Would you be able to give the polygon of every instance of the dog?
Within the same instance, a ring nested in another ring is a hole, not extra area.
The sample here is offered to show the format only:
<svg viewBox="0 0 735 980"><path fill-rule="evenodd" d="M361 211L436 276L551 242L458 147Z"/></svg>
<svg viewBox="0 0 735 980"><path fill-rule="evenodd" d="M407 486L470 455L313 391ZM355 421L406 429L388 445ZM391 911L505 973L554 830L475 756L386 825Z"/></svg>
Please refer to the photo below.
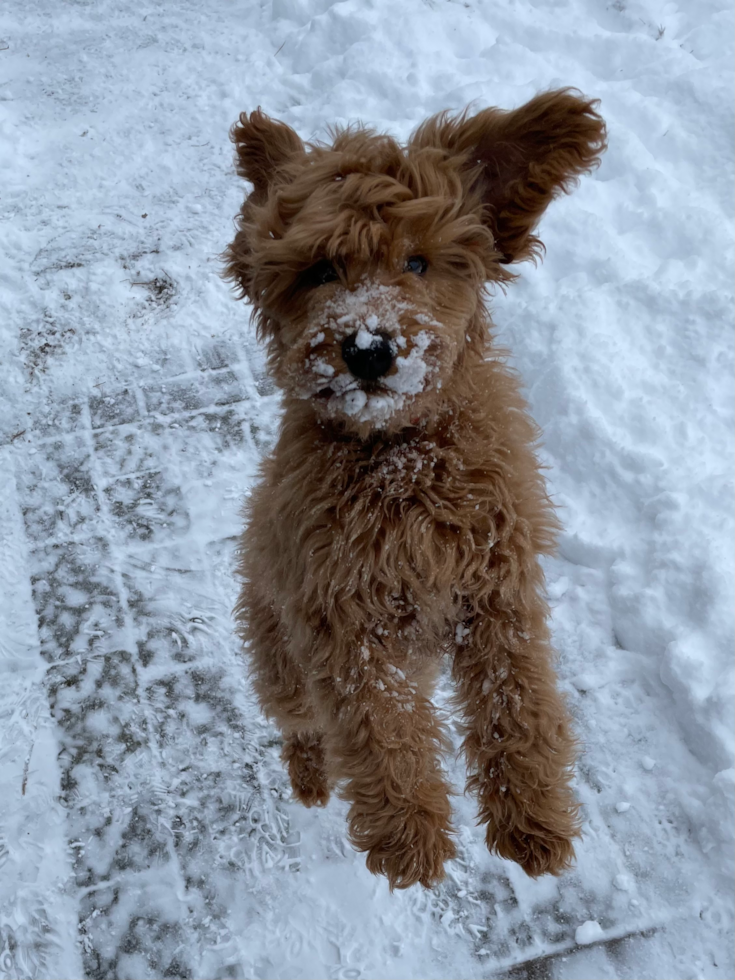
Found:
<svg viewBox="0 0 735 980"><path fill-rule="evenodd" d="M454 852L449 786L440 761L448 739L431 699L442 656L449 653L469 777L490 851L517 862L531 877L568 869L581 820L570 784L576 749L567 708L556 686L540 557L552 553L558 527L535 454L539 434L502 353L494 349L485 298L488 284L504 287L517 277L508 266L539 255L544 246L533 231L550 201L597 165L607 139L597 103L564 88L540 94L515 111L444 112L425 121L405 145L358 125L332 131L331 142L305 144L293 129L261 112L243 113L231 131L238 174L253 186L237 218L236 236L225 252L225 274L251 303L259 336L267 345L267 367L284 400L280 435L248 503L238 567L242 588L234 614L260 703L284 734L283 757L296 799L307 806L325 806L334 787L349 803L349 838L371 872L386 875L391 889L439 883Z"/></svg>

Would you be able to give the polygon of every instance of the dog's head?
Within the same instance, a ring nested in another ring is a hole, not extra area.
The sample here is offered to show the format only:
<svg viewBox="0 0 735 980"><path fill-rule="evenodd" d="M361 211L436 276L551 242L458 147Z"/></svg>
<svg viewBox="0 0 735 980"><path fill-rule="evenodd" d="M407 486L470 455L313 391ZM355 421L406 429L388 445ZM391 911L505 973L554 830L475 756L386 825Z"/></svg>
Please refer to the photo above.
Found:
<svg viewBox="0 0 735 980"><path fill-rule="evenodd" d="M405 146L359 127L335 132L333 144L304 144L293 130L258 111L242 115L230 134L237 148L237 171L254 186L239 215L237 236L226 252L226 273L252 302L260 334L268 342L270 368L277 383L289 396L308 400L321 421L330 421L364 438L376 431L391 432L429 420L461 388L463 367L484 353L487 331L483 310L483 287L489 282L505 283L514 277L507 265L536 255L543 246L533 232L548 203L594 166L605 145L605 128L594 104L568 89L541 94L516 111L487 109L473 116L441 114L426 121Z"/></svg>

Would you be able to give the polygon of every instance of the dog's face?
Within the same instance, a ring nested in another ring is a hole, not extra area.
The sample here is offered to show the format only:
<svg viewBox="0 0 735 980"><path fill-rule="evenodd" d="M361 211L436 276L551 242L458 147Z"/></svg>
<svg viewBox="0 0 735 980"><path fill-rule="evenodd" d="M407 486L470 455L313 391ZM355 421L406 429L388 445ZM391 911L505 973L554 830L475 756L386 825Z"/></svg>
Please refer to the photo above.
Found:
<svg viewBox="0 0 735 980"><path fill-rule="evenodd" d="M441 115L427 121L405 146L362 129L338 132L332 145L304 145L294 131L258 112L242 117L231 134L238 151L238 171L254 184L240 214L238 234L227 252L227 272L252 302L261 334L269 343L269 364L275 380L289 396L309 401L317 417L365 438L375 431L392 432L431 419L462 385L462 372L472 358L483 357L487 323L481 313L484 284L512 280L506 265L533 255L541 245L532 231L552 197L593 164L604 146L604 127L592 104L564 91L544 94L511 114L492 109L471 118Z"/></svg>
<svg viewBox="0 0 735 980"><path fill-rule="evenodd" d="M271 366L276 381L289 394L310 401L319 418L334 421L363 436L375 429L396 430L431 413L442 390L449 383L467 341L469 326L475 317L481 286L495 264L498 277L503 275L490 233L474 213L463 211L464 192L457 167L430 154L408 163L396 143L361 134L336 140L336 147L303 155L291 168L288 182L269 196L251 245L253 283L249 294L256 295L271 346Z"/></svg>

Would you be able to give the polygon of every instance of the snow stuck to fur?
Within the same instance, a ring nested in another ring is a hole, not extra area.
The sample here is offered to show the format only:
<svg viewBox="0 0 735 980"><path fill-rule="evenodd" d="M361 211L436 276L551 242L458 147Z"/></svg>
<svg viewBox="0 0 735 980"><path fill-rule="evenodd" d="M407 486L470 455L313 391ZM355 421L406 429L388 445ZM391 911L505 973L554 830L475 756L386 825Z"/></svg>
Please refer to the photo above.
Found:
<svg viewBox="0 0 735 980"><path fill-rule="evenodd" d="M431 357L432 329L424 329L407 338L402 331L402 317L426 328L439 328L440 324L409 302L399 288L365 280L354 291L342 290L322 308L310 327L310 349L325 341L325 328L331 332L335 342L339 344L347 337L354 334L357 348L369 350L380 335L388 335L395 359L391 372L380 380L381 391L365 391L359 379L346 370L337 373L334 367L315 354L307 356L307 369L317 379L304 390L304 397L311 397L323 387L324 378L328 376L333 393L326 404L330 416L347 415L360 422L385 422L404 407L408 399L424 390L437 368L436 360Z"/></svg>

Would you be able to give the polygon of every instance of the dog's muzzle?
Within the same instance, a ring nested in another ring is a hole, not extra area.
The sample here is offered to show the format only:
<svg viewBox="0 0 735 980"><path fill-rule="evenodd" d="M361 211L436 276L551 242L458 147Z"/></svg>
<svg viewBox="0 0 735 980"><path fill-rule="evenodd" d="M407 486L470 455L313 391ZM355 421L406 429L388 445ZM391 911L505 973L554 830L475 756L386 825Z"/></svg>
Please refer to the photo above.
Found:
<svg viewBox="0 0 735 980"><path fill-rule="evenodd" d="M351 373L360 380L373 381L387 374L393 364L394 356L393 347L387 335L383 334L372 335L369 346L358 345L358 333L346 337L342 344L342 357Z"/></svg>

